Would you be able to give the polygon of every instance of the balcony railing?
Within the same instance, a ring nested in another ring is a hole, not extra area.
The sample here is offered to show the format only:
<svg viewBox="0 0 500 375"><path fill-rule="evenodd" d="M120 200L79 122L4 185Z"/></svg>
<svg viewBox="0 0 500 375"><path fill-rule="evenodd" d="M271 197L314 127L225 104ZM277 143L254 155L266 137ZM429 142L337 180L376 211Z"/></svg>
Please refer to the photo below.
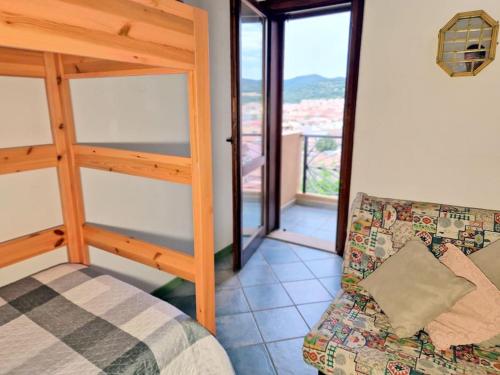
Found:
<svg viewBox="0 0 500 375"><path fill-rule="evenodd" d="M310 193L328 196L338 196L339 190L340 157L342 136L320 135L311 135L307 134L303 135L302 162L302 184L301 189L302 193Z"/></svg>
<svg viewBox="0 0 500 375"><path fill-rule="evenodd" d="M339 188L340 158L342 136L306 134L296 132L284 134L282 139L281 202L283 206L293 201L315 196L321 196L327 199L333 199L337 197ZM243 134L242 150L243 162L261 155L262 149L262 134ZM245 182L245 190L262 191L262 179L250 179Z"/></svg>

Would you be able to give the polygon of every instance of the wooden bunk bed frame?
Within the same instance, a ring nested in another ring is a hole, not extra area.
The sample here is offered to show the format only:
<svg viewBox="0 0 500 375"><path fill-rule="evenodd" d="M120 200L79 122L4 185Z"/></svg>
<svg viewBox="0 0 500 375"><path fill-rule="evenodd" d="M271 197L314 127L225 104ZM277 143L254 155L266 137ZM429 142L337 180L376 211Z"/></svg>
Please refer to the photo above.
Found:
<svg viewBox="0 0 500 375"><path fill-rule="evenodd" d="M51 167L57 167L64 223L59 226L0 243L0 267L4 267L66 245L69 262L88 265L90 261L88 247L90 245L175 275L195 283L197 321L215 335L214 251L209 77L208 34L208 17L205 11L171 0L0 0L0 75L43 78L45 82L53 140L53 144L0 149L0 174L13 173ZM81 145L77 145L72 109L69 80L83 78L169 74L186 74L188 78L191 157L180 157ZM194 256L132 238L87 224L85 218L80 172L80 166L191 185L194 235Z"/></svg>

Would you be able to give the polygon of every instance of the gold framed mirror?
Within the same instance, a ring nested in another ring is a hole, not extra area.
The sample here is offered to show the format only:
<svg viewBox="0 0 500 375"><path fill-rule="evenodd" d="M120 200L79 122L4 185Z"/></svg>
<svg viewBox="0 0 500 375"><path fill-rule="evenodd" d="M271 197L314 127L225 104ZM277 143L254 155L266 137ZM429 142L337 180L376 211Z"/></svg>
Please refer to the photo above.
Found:
<svg viewBox="0 0 500 375"><path fill-rule="evenodd" d="M437 62L442 69L452 77L469 76L475 76L494 60L495 56L499 23L481 9L476 11L465 12L456 14L439 32L439 40Z"/></svg>

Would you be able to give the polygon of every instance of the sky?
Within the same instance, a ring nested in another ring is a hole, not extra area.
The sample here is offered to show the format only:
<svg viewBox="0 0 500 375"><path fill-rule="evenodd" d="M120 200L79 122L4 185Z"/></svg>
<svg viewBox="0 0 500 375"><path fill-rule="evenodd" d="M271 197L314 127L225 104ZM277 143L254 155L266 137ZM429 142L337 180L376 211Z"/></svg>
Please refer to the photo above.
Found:
<svg viewBox="0 0 500 375"><path fill-rule="evenodd" d="M304 75L317 74L330 78L342 76L346 76L350 12L290 20L285 23L285 62L284 75L286 79ZM262 24L253 22L249 23L243 22L241 26L241 72L243 78L262 79Z"/></svg>
<svg viewBox="0 0 500 375"><path fill-rule="evenodd" d="M339 77L345 77L346 73L349 30L350 12L334 14L300 19L293 19L286 22L285 29L285 62L284 73L285 79L311 74L318 74L328 78Z"/></svg>

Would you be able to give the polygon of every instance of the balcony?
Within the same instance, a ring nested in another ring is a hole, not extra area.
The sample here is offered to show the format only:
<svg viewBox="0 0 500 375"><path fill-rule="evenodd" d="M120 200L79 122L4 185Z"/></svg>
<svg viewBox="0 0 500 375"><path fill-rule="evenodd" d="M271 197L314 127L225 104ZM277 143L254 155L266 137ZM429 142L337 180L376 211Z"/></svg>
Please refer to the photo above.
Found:
<svg viewBox="0 0 500 375"><path fill-rule="evenodd" d="M300 236L287 236L290 238L295 237L299 241L303 239L315 239L316 247L332 249L335 242L336 223L337 217L336 213L338 197L341 147L342 136L304 134L296 132L286 134L282 136L281 203L281 236L285 232L297 234Z"/></svg>

